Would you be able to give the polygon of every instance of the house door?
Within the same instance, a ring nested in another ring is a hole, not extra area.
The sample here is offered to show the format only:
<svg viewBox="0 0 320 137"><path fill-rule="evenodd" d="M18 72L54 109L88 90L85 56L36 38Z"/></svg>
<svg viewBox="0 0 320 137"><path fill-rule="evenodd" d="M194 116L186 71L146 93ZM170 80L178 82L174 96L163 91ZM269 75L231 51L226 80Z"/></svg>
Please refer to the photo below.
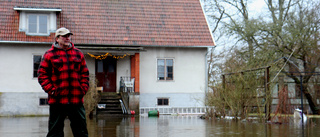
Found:
<svg viewBox="0 0 320 137"><path fill-rule="evenodd" d="M98 87L103 87L103 92L116 92L116 59L110 57L109 59L109 57L103 60L96 60L96 77L98 81Z"/></svg>

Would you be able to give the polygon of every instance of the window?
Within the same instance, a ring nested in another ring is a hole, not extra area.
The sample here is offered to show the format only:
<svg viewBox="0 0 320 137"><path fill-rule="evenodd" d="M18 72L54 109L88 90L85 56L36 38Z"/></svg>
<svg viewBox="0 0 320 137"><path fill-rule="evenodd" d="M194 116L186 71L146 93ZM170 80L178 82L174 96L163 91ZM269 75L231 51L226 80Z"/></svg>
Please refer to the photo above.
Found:
<svg viewBox="0 0 320 137"><path fill-rule="evenodd" d="M169 99L167 98L158 98L158 99L157 103L158 101L157 105L162 106L168 106L169 104Z"/></svg>
<svg viewBox="0 0 320 137"><path fill-rule="evenodd" d="M39 68L42 58L42 56L40 55L33 55L33 76L34 78L38 77L38 73L37 75L38 69Z"/></svg>
<svg viewBox="0 0 320 137"><path fill-rule="evenodd" d="M57 19L57 13L55 12L61 12L61 9L55 9L35 8L26 8L16 7L13 9L20 12L19 23L19 31L26 32L27 35L40 36L49 36L51 32L55 32L56 31Z"/></svg>
<svg viewBox="0 0 320 137"><path fill-rule="evenodd" d="M40 98L39 103L40 106L46 105L50 105L48 103L48 99L46 98Z"/></svg>
<svg viewBox="0 0 320 137"><path fill-rule="evenodd" d="M316 83L318 84L314 84L314 93L317 95L315 96L318 100L320 97L320 84Z"/></svg>
<svg viewBox="0 0 320 137"><path fill-rule="evenodd" d="M30 34L41 34L39 35L44 34L48 34L48 16L50 15L42 14L28 14L27 19L28 20L27 27L28 25L27 33Z"/></svg>
<svg viewBox="0 0 320 137"><path fill-rule="evenodd" d="M288 84L282 84L282 86L280 85L278 85L278 98L282 97L286 97L290 94L287 93L289 92L288 89Z"/></svg>
<svg viewBox="0 0 320 137"><path fill-rule="evenodd" d="M295 96L296 98L300 98L301 96L301 85L300 84L296 84L295 87Z"/></svg>
<svg viewBox="0 0 320 137"><path fill-rule="evenodd" d="M99 73L103 73L103 61L101 60L97 60L97 72Z"/></svg>
<svg viewBox="0 0 320 137"><path fill-rule="evenodd" d="M157 76L158 80L173 80L173 59L158 59L157 62Z"/></svg>

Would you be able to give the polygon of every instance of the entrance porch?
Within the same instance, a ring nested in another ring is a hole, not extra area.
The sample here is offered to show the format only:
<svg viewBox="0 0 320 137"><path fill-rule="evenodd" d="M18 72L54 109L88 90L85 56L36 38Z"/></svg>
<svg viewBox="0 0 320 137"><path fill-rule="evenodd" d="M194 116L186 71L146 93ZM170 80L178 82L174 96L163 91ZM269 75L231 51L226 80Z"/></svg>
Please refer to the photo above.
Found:
<svg viewBox="0 0 320 137"><path fill-rule="evenodd" d="M139 93L140 77L139 79L140 73L140 54L141 48L134 48L138 51L133 51L132 52L133 48L118 50L110 50L110 47L78 47L85 55L87 63L90 73L95 75L96 80L96 84L100 91L101 96L101 100L97 107L99 109L98 113L108 109L112 109L112 113L116 108L120 108L123 114L130 114L130 110L134 110L138 115L139 109ZM116 99L111 96L115 96L119 96ZM106 95L113 95L109 96ZM109 103L112 102L112 104Z"/></svg>
<svg viewBox="0 0 320 137"><path fill-rule="evenodd" d="M95 75L97 82L97 87L102 87L102 92L119 92L121 87L121 80L128 80L127 78L129 77L134 79L133 84L133 92L139 92L140 82L140 52L145 50L141 47L94 47L80 46L76 48L79 48L85 55L90 73Z"/></svg>

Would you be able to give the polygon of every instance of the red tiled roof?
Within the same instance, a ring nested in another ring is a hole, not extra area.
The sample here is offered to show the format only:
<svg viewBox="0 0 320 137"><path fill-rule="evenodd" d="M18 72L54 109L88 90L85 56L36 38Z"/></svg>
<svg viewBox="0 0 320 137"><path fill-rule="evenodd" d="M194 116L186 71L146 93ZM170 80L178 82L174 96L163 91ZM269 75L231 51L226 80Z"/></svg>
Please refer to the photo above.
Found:
<svg viewBox="0 0 320 137"><path fill-rule="evenodd" d="M73 33L72 41L76 44L109 45L114 45L163 46L214 46L214 44L205 19L199 0L26 0L2 0L0 6L0 41L49 42L53 42L54 38L54 32L49 36L28 36L23 32L19 32L19 11L14 10L13 7L32 8L59 8L63 10L57 14L57 28L64 27L70 29Z"/></svg>

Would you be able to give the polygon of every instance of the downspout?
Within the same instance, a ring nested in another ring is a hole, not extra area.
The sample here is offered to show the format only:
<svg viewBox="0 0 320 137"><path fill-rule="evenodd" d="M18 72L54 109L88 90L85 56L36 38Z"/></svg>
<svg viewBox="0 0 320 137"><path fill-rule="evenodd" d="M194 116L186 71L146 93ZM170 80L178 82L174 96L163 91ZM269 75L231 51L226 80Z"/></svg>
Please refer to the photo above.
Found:
<svg viewBox="0 0 320 137"><path fill-rule="evenodd" d="M208 93L208 84L209 86L208 81L209 83L208 76L208 70L209 72L208 67L208 59L209 47L207 47L207 51L205 55L205 93Z"/></svg>
<svg viewBox="0 0 320 137"><path fill-rule="evenodd" d="M209 79L208 80L209 75L208 77L209 74L208 63L209 65L208 60L208 56L209 52L214 50L216 47L215 45L214 47L210 48L213 50L209 50L210 47L207 47L207 51L205 55L205 74L206 72L205 77L205 84L206 82L205 89L205 93L208 93Z"/></svg>
<svg viewBox="0 0 320 137"><path fill-rule="evenodd" d="M208 87L209 83L207 82L209 82L208 77L208 71L209 73L208 66L208 59L209 47L207 47L207 51L205 55L205 74L206 72L205 77L205 102L207 102L207 98L206 95L208 92ZM199 0L199 2L201 6L203 13L204 16L207 23L208 29L209 29L213 44L214 44L213 48L217 47L215 46L216 44L213 36L211 27L209 25L208 20L206 14L204 10L204 2L203 4L202 0Z"/></svg>

